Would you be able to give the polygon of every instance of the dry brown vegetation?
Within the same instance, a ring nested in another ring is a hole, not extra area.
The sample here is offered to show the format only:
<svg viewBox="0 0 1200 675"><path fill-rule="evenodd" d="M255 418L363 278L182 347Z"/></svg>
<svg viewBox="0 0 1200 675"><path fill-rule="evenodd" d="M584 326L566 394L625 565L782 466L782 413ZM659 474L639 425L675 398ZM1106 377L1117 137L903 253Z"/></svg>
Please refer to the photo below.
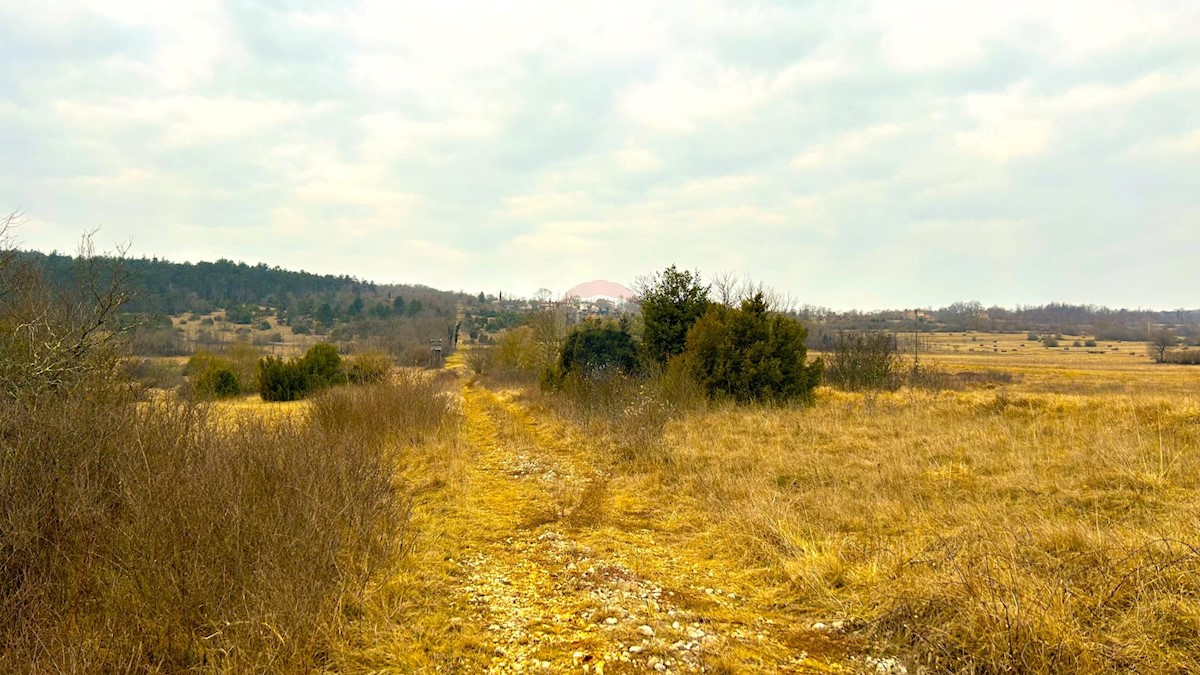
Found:
<svg viewBox="0 0 1200 675"><path fill-rule="evenodd" d="M947 338L925 362L957 391L903 390L893 393L847 393L825 388L812 408L720 408L679 417L666 427L662 463L636 465L720 524L721 536L745 566L770 570L767 583L779 585L788 606L824 619L835 619L936 672L1189 672L1200 668L1200 576L1200 522L1196 510L1200 473L1200 402L1194 397L1195 375L1184 367L1150 365L1139 345L1128 346L1139 358L1044 349L1022 354L1011 338L974 356ZM621 414L609 418L620 438Z"/></svg>
<svg viewBox="0 0 1200 675"><path fill-rule="evenodd" d="M733 566L761 572L759 589L775 607L826 625L836 622L851 650L879 650L936 672L1191 672L1200 669L1200 406L1195 369L1151 362L1141 343L1102 343L1095 349L1047 348L1020 335L938 335L923 345L921 387L887 392L847 392L825 387L812 407L713 407L665 386L662 378L638 382L618 378L549 396L526 390L526 402L582 430L591 454L609 457L618 476L605 487L636 481L642 490L672 501L671 514L688 513Z"/></svg>
<svg viewBox="0 0 1200 675"><path fill-rule="evenodd" d="M563 326L551 320L512 331L492 352L454 357L471 370L458 396L449 389L454 377L404 370L379 383L328 389L306 402L271 404L249 399L197 404L169 394L146 397L128 385L107 344L49 381L33 366L6 374L0 419L0 672L371 671L513 672L519 668L639 670L669 663L678 672L827 672L871 668L870 651L947 673L1188 672L1200 670L1200 409L1195 368L1150 362L1142 344L1098 344L1095 349L1048 348L1021 335L944 335L925 338L918 376L879 392L822 388L809 406L736 406L707 403L694 384L670 369L655 376L570 381L554 394L539 394L532 382ZM9 339L10 367L50 362ZM363 382L383 371L386 359L370 356L360 361Z"/></svg>
<svg viewBox="0 0 1200 675"><path fill-rule="evenodd" d="M768 566L790 591L790 601L821 615L860 621L875 636L941 671L1007 672L1190 671L1200 667L1200 606L1197 602L1200 532L1195 510L1198 474L1196 438L1200 417L1195 401L1148 396L1123 397L985 393L907 393L869 397L828 392L809 410L722 410L671 427L672 474L663 476L704 501L726 525L746 564Z"/></svg>
<svg viewBox="0 0 1200 675"><path fill-rule="evenodd" d="M348 625L365 612L371 580L391 570L409 539L407 527L413 488L402 476L424 461L421 441L453 430L454 405L428 381L409 378L394 384L336 388L316 398L310 415L270 420L240 414L235 420L220 418L219 409L165 398L140 405L127 387L101 380L70 396L0 404L0 493L6 495L0 509L0 667L4 672L233 670L249 672L301 670L335 665Z"/></svg>

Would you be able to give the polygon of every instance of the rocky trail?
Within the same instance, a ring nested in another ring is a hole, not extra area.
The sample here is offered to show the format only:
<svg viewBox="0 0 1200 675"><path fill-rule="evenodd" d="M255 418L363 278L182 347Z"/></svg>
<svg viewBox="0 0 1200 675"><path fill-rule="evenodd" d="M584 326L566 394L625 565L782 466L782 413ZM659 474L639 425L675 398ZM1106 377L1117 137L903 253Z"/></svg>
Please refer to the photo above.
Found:
<svg viewBox="0 0 1200 675"><path fill-rule="evenodd" d="M470 381L463 388L465 463L459 503L445 517L455 519L443 544L449 582L443 588L447 628L473 636L473 668L494 673L551 672L602 673L893 672L870 661L851 660L837 631L814 628L812 617L789 617L756 581L755 571L743 569L708 542L695 513L667 498L659 486L649 486L636 476L614 476L578 429L537 414L513 392L497 392Z"/></svg>

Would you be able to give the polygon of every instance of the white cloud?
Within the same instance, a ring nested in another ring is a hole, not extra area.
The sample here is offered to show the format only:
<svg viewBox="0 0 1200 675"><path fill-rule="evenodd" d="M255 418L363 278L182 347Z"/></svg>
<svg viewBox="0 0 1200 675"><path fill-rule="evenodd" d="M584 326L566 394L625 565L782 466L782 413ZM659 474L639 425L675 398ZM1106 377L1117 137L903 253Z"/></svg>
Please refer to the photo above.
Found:
<svg viewBox="0 0 1200 675"><path fill-rule="evenodd" d="M284 102L196 96L171 96L148 98L111 98L98 101L62 100L55 103L55 111L74 127L107 131L125 128L142 128L161 135L161 141L176 146L200 145L219 140L235 139L287 124L316 109L306 110L294 104Z"/></svg>
<svg viewBox="0 0 1200 675"><path fill-rule="evenodd" d="M616 108L627 119L635 124L656 132L692 133L707 123L746 124L752 121L756 113L793 92L798 85L831 81L841 70L841 66L832 61L802 62L774 72L734 67L722 63L711 54L693 52L678 55L661 66L653 80L634 84L617 95Z"/></svg>
<svg viewBox="0 0 1200 675"><path fill-rule="evenodd" d="M1138 159L1155 160L1185 160L1195 158L1200 160L1200 127L1193 131L1180 135L1164 136L1135 145L1130 148L1130 156Z"/></svg>
<svg viewBox="0 0 1200 675"><path fill-rule="evenodd" d="M568 217L572 213L578 209L580 205L589 201L586 192L550 192L509 197L505 199L505 215L515 219L548 219Z"/></svg>
<svg viewBox="0 0 1200 675"><path fill-rule="evenodd" d="M1010 0L1003 2L948 0L921 0L901 3L888 0L875 0L867 22L879 36L881 53L888 66L907 71L962 69L985 59L990 51L999 46L1029 50L1056 61L1077 64L1104 54L1148 49L1169 44L1184 44L1200 38L1200 6L1187 0L1170 2L1063 0L1048 3L1041 0Z"/></svg>
<svg viewBox="0 0 1200 675"><path fill-rule="evenodd" d="M1032 156L1042 153L1047 147L1052 137L1053 127L1049 121L1038 119L1010 118L998 117L984 121L975 131L957 133L954 138L958 146L964 150L985 159L1001 162Z"/></svg>
<svg viewBox="0 0 1200 675"><path fill-rule="evenodd" d="M884 123L867 127L843 134L828 142L811 146L792 160L791 167L799 169L813 169L854 160L881 143L901 135L904 131L898 124Z"/></svg>
<svg viewBox="0 0 1200 675"><path fill-rule="evenodd" d="M99 223L162 256L195 256L197 241L219 241L205 253L364 276L523 291L609 275L624 280L673 262L706 270L754 267L756 276L817 290L842 302L937 302L937 293L1026 299L1106 273L1088 261L1114 259L1084 234L1105 227L1105 244L1121 250L1128 230L1158 231L1193 223L1200 151L1193 106L1200 93L1200 2L1114 0L816 3L703 0L398 3L381 0L323 3L313 12L202 1L182 5L144 0L47 0L33 4L0 0L0 24L22 37L0 109L1 192L36 218L28 244L58 247ZM1146 286L1146 304L1188 302L1182 290L1200 283L1182 245L1161 268L1184 270L1173 285ZM1065 241L1077 252L1071 275L1038 259ZM903 256L920 256L921 269L887 267ZM797 255L826 273L798 271ZM1045 216L1054 228L1031 226Z"/></svg>
<svg viewBox="0 0 1200 675"><path fill-rule="evenodd" d="M611 152L611 157L614 164L621 171L632 173L643 173L658 170L661 166L661 162L655 154L647 150L634 148L629 148Z"/></svg>

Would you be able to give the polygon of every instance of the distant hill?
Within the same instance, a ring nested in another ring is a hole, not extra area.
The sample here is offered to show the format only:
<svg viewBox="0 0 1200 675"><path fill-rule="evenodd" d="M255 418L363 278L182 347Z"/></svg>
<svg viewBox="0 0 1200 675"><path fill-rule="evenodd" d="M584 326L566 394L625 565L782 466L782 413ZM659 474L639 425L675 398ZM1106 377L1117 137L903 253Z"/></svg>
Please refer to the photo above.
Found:
<svg viewBox="0 0 1200 675"><path fill-rule="evenodd" d="M360 294L374 292L376 285L348 276L322 275L286 270L261 263L253 266L224 259L215 262L177 263L155 258L125 258L121 264L131 275L130 281L132 297L126 311L178 313L185 311L207 311L212 308L243 304L278 306L285 304L289 297L344 293ZM74 281L78 261L72 256L26 251L18 254L41 268L43 277L53 285L70 286Z"/></svg>
<svg viewBox="0 0 1200 675"><path fill-rule="evenodd" d="M636 295L632 290L619 283L602 280L595 280L576 285L565 293L566 298L574 297L586 299L601 297L613 300L632 300Z"/></svg>

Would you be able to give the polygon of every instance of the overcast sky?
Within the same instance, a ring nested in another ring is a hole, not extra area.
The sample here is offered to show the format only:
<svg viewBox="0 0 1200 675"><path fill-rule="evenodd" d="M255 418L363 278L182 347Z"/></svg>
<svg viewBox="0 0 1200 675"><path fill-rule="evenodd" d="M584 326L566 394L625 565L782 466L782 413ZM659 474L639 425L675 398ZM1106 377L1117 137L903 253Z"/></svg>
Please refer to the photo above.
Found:
<svg viewBox="0 0 1200 675"><path fill-rule="evenodd" d="M659 1L219 2L0 0L0 210L22 209L29 217L18 236L27 248L71 250L81 232L99 227L98 243L132 242L131 254L195 261L224 258L457 290L530 294L597 278L625 282L672 263L706 272L742 271L809 303L845 308L939 306L961 299L1008 305L1052 300L1163 308L1200 306L1200 3L1090 0L807 2Z"/></svg>

